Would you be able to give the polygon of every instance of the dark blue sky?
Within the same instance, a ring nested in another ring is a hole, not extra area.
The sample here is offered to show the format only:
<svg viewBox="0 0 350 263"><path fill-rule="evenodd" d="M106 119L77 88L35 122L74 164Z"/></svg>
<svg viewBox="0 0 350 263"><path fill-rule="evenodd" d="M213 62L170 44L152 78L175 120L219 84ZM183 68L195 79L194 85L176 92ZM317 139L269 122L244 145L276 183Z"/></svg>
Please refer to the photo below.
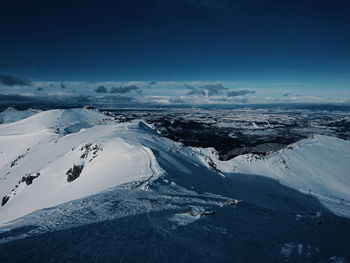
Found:
<svg viewBox="0 0 350 263"><path fill-rule="evenodd" d="M203 0L95 1L18 1L13 0L1 3L0 30L0 72L18 75L37 80L162 80L185 81L190 80L213 81L255 81L340 82L343 87L350 83L350 1L266 0Z"/></svg>

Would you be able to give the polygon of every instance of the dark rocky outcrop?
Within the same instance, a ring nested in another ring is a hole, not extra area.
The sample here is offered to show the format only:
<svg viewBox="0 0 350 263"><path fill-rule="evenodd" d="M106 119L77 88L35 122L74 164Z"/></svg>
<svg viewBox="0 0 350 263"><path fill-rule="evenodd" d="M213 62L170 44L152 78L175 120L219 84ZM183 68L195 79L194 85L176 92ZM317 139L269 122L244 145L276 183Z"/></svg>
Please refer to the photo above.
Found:
<svg viewBox="0 0 350 263"><path fill-rule="evenodd" d="M28 154L26 153L24 154L23 154L19 156L13 161L11 163L10 167L12 167L16 165L18 161L19 160L26 156Z"/></svg>
<svg viewBox="0 0 350 263"><path fill-rule="evenodd" d="M33 174L25 175L26 176L22 177L21 182L25 182L28 185L32 184L34 179L38 178L40 175L40 173L36 173L36 175L31 175Z"/></svg>
<svg viewBox="0 0 350 263"><path fill-rule="evenodd" d="M71 182L77 179L80 175L84 167L84 165L74 165L72 169L71 167L67 172L66 175L68 176L67 178L67 182Z"/></svg>
<svg viewBox="0 0 350 263"><path fill-rule="evenodd" d="M4 196L2 199L1 207L2 206L3 206L7 203L10 198L9 196Z"/></svg>

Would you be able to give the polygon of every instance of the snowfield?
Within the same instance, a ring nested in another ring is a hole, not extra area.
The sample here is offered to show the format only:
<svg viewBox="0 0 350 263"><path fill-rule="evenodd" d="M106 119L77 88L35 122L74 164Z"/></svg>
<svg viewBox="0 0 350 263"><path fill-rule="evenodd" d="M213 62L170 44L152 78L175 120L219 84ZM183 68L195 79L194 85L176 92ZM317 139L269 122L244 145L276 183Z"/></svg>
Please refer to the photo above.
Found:
<svg viewBox="0 0 350 263"><path fill-rule="evenodd" d="M312 138L302 140L287 147L279 151L266 156L253 154L248 154L239 156L229 161L223 162L216 160L217 166L222 172L231 176L235 173L254 174L268 177L292 188L308 194L316 196L327 208L338 214L345 216L350 217L350 211L349 207L350 201L350 142L338 138L318 135Z"/></svg>
<svg viewBox="0 0 350 263"><path fill-rule="evenodd" d="M20 120L0 125L0 261L15 262L34 254L33 260L48 260L56 246L60 248L59 261L70 261L72 252L81 255L78 261L111 261L115 258L121 261L138 261L146 259L153 262L175 261L228 262L235 256L238 262L314 262L332 262L332 256L344 260L348 258L346 245L337 245L334 241L349 244L350 232L350 142L333 137L317 136L294 143L283 149L266 155L258 154L240 155L228 161L220 161L214 149L186 147L160 135L149 125L141 120L119 123L97 110L79 109L44 111ZM101 241L100 236L110 242L96 247L97 253L88 248ZM252 256L249 247L253 242L259 249ZM72 250L68 243L75 243L77 251ZM121 249L132 246L135 251ZM183 256L174 260L174 254ZM216 246L211 245L215 239Z"/></svg>
<svg viewBox="0 0 350 263"><path fill-rule="evenodd" d="M36 210L48 207L97 193L117 185L128 182L146 179L150 177L156 177L161 173L161 169L156 162L152 153L148 148L137 142L136 136L141 136L137 130L138 123L126 125L105 124L109 121L103 114L94 111L82 110L54 110L40 113L24 120L0 126L1 172L0 191L3 197L0 218L1 223L17 218ZM77 171L76 178L68 179L69 170L79 170L80 166L82 171ZM76 127L86 127L86 124L97 125L89 129L84 128L80 130ZM66 134L67 129L73 126L75 127L75 132ZM129 139L129 132L135 134ZM83 124L78 121L83 120Z"/></svg>
<svg viewBox="0 0 350 263"><path fill-rule="evenodd" d="M0 113L0 124L7 123L15 122L29 117L34 115L41 111L39 110L30 109L24 110L19 110L10 107Z"/></svg>

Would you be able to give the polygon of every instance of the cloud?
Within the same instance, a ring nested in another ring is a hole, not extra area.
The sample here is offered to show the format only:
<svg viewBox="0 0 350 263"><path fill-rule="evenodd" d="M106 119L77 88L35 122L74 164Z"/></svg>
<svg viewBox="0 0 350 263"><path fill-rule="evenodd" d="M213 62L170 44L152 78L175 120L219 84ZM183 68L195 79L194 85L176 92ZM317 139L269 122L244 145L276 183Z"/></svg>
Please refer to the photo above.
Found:
<svg viewBox="0 0 350 263"><path fill-rule="evenodd" d="M147 84L147 88L151 88L153 86L157 85L157 82L156 81L152 81Z"/></svg>
<svg viewBox="0 0 350 263"><path fill-rule="evenodd" d="M204 90L202 89L192 89L194 90L190 90L187 94L188 95L194 95L205 96L206 94Z"/></svg>
<svg viewBox="0 0 350 263"><path fill-rule="evenodd" d="M186 102L182 99L178 98L170 98L169 101L171 103L178 104L182 104Z"/></svg>
<svg viewBox="0 0 350 263"><path fill-rule="evenodd" d="M248 103L248 99L246 98L235 98L233 101L237 103L244 103L244 104Z"/></svg>
<svg viewBox="0 0 350 263"><path fill-rule="evenodd" d="M32 86L32 84L30 80L23 78L21 78L5 74L0 74L0 83L7 86Z"/></svg>
<svg viewBox="0 0 350 263"><path fill-rule="evenodd" d="M22 86L11 87L0 84L0 94L16 94L26 96L22 101L20 100L9 105L22 105L28 100L27 96L32 96L32 99L40 100L40 104L36 102L31 105L42 105L48 108L52 105L59 105L77 107L87 105L92 105L104 107L103 105L113 106L122 103L133 105L137 103L167 104L176 103L181 103L190 105L223 104L238 104L295 103L349 103L350 99L346 91L338 90L339 93L330 95L325 91L321 92L313 90L299 89L291 91L291 87L267 87L267 85L260 89L262 83L257 83L253 85L239 82L215 82L193 81L159 81L149 89L146 88L150 81L130 81L126 82L114 81L100 81L96 82L80 81L41 81L37 80L32 82L32 87ZM118 87L116 93L110 93L111 87ZM100 85L104 87L100 93L95 91ZM61 84L65 84L66 88L61 88ZM142 92L145 94L140 95L136 92ZM287 92L292 94L284 96ZM38 88L43 88L43 90L38 90ZM317 93L317 97L310 97L316 95ZM327 97L335 96L331 98Z"/></svg>
<svg viewBox="0 0 350 263"><path fill-rule="evenodd" d="M221 83L216 83L218 84L210 84L204 85L197 87L188 84L184 84L184 87L191 90L186 94L191 95L198 95L202 96L207 94L209 96L219 95L222 91L227 90Z"/></svg>
<svg viewBox="0 0 350 263"><path fill-rule="evenodd" d="M0 98L1 104L4 103L12 103L23 102L21 103L35 101L36 99L36 97L29 96L25 96L17 94L4 95L0 94Z"/></svg>
<svg viewBox="0 0 350 263"><path fill-rule="evenodd" d="M6 108L10 106L15 106L19 108L31 108L35 107L47 109L54 108L68 108L81 107L87 105L91 105L99 107L112 106L119 104L130 104L134 105L139 103L135 98L126 96L115 95L103 96L98 96L76 95L45 95L45 96L36 94L34 95L30 95L14 94L6 95L0 94L0 109Z"/></svg>
<svg viewBox="0 0 350 263"><path fill-rule="evenodd" d="M95 90L96 93L107 93L107 91L106 87L101 85L102 86L98 86Z"/></svg>
<svg viewBox="0 0 350 263"><path fill-rule="evenodd" d="M195 89L195 87L187 84L184 84L184 87L188 89Z"/></svg>
<svg viewBox="0 0 350 263"><path fill-rule="evenodd" d="M141 94L142 92L142 91L138 86L134 85L127 85L125 86L113 87L110 89L110 93L115 94L115 93L122 94L128 93L132 91L134 91L138 94Z"/></svg>
<svg viewBox="0 0 350 263"><path fill-rule="evenodd" d="M218 84L210 84L198 87L201 89L207 90L208 91L207 95L210 96L221 94L219 93L222 91L227 89L220 83L216 83Z"/></svg>
<svg viewBox="0 0 350 263"><path fill-rule="evenodd" d="M103 103L101 104L108 103L127 103L136 102L136 100L134 97L124 96L116 95L118 96L108 95L110 96L94 97L90 97L89 100L92 103Z"/></svg>
<svg viewBox="0 0 350 263"><path fill-rule="evenodd" d="M256 92L251 90L247 90L243 89L245 90L236 90L228 92L227 95L229 97L244 96L248 94L255 94Z"/></svg>

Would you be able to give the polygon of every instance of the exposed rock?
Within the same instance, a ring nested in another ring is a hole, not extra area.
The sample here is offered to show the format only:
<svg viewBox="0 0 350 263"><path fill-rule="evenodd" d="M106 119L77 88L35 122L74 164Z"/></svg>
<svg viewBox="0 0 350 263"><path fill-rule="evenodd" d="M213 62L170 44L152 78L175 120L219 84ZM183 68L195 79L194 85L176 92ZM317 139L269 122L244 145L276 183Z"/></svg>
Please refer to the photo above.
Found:
<svg viewBox="0 0 350 263"><path fill-rule="evenodd" d="M26 175L23 177L22 177L21 181L26 183L28 185L32 184L33 180L39 177L40 175L40 173L36 173L36 175L31 175L33 174Z"/></svg>
<svg viewBox="0 0 350 263"><path fill-rule="evenodd" d="M227 201L223 203L223 206L225 206L238 205L236 204L240 201L233 199L229 199L231 200L227 200Z"/></svg>
<svg viewBox="0 0 350 263"><path fill-rule="evenodd" d="M27 153L23 154L19 156L13 161L11 163L10 167L12 167L16 165L17 163L17 161L26 156Z"/></svg>
<svg viewBox="0 0 350 263"><path fill-rule="evenodd" d="M2 199L2 204L1 205L3 206L7 203L10 198L9 196L4 196Z"/></svg>
<svg viewBox="0 0 350 263"><path fill-rule="evenodd" d="M67 182L71 182L77 179L80 175L84 167L84 165L74 165L72 169L71 167L67 172L66 175L68 176L67 178Z"/></svg>
<svg viewBox="0 0 350 263"><path fill-rule="evenodd" d="M192 217L196 217L196 218L200 217L205 216L215 215L215 211L211 210L207 211L203 211L192 208L191 208L189 209L188 209L183 212L184 214L188 214L192 216Z"/></svg>

